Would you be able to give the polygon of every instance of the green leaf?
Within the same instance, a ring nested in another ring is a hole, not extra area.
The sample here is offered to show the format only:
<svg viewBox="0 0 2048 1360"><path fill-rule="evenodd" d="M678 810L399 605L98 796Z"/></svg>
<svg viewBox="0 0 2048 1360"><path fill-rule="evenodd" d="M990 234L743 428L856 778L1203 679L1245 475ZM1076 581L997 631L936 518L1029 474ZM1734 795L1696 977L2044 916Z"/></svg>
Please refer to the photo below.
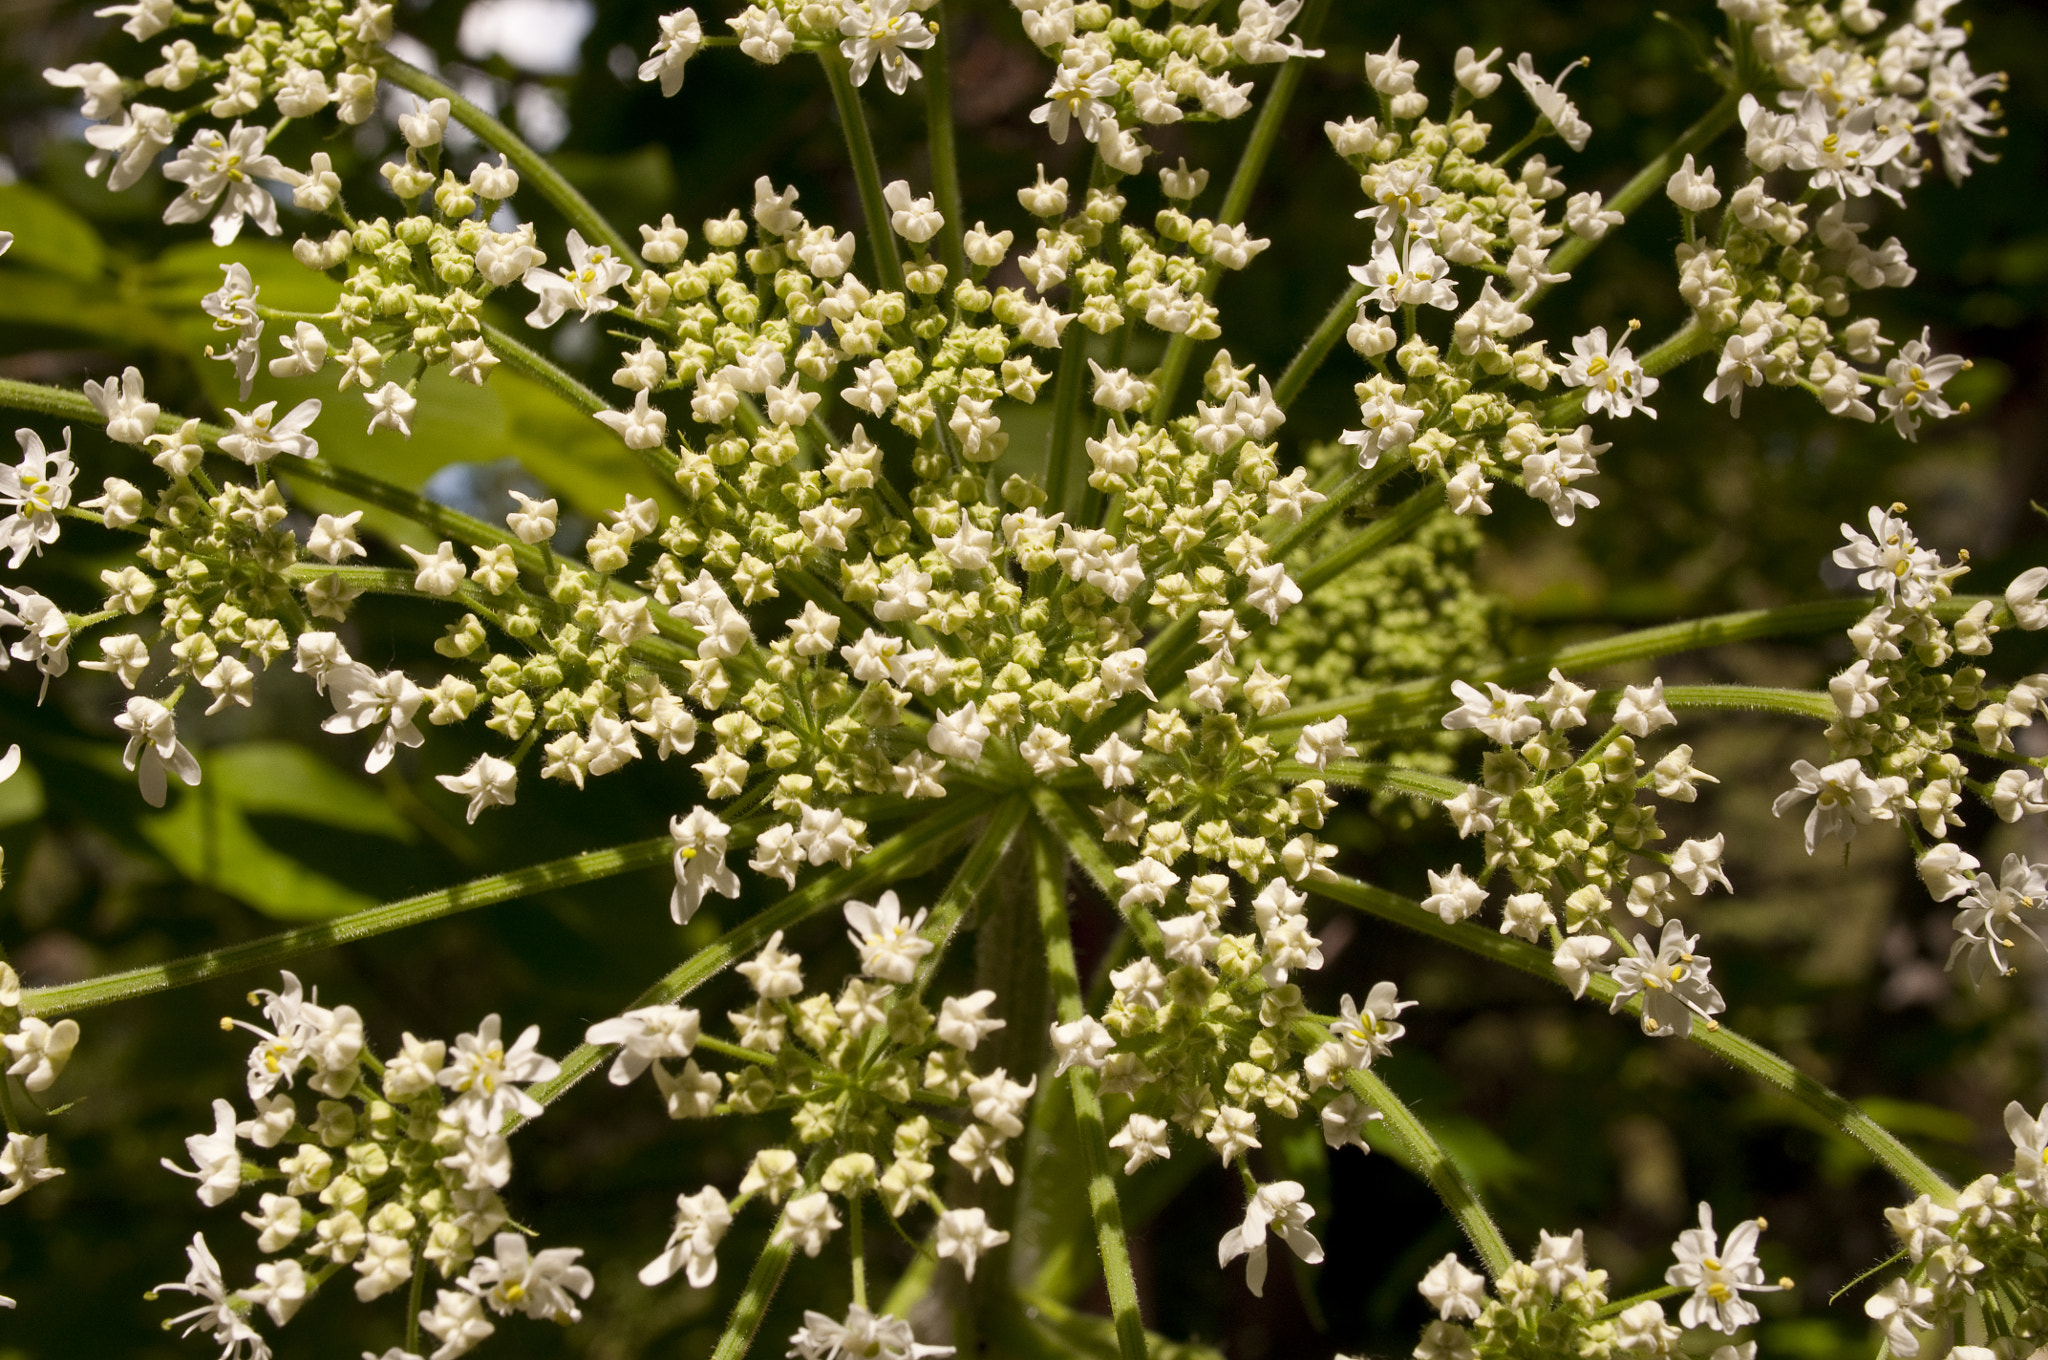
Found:
<svg viewBox="0 0 2048 1360"><path fill-rule="evenodd" d="M82 282L98 280L106 268L106 250L98 235L86 220L54 198L26 184L0 185L0 221L16 235L6 263L43 270Z"/></svg>
<svg viewBox="0 0 2048 1360"><path fill-rule="evenodd" d="M416 833L389 805L374 786L334 768L310 751L286 743L252 742L207 752L204 763L204 781L198 789L181 792L170 810L144 818L143 836L186 878L219 890L278 920L321 920L374 906L376 900L347 888L266 841L248 819L250 814L288 817L331 828L410 842Z"/></svg>
<svg viewBox="0 0 2048 1360"><path fill-rule="evenodd" d="M179 796L170 810L142 821L143 836L186 878L217 889L276 919L299 921L325 920L375 906L375 900L353 891L276 850L258 836L238 806L202 787Z"/></svg>
<svg viewBox="0 0 2048 1360"><path fill-rule="evenodd" d="M407 843L415 839L416 829L399 815L374 785L343 773L304 747L282 742L252 742L213 751L207 760L206 779L218 796L247 812L287 816L343 830L375 835Z"/></svg>

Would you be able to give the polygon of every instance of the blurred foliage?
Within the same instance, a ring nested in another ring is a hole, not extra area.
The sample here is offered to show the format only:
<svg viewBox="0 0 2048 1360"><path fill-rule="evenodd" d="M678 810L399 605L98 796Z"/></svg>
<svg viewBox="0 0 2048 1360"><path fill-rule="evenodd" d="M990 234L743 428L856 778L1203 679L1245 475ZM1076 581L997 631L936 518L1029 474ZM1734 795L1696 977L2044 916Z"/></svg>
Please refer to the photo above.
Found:
<svg viewBox="0 0 2048 1360"><path fill-rule="evenodd" d="M1667 378L1660 422L1629 421L1595 486L1604 503L1562 532L1521 497L1503 497L1473 568L1498 645L1510 650L1609 626L1816 596L1846 583L1822 569L1838 523L1873 502L1906 501L1925 540L1969 552L1992 582L2041 559L2048 535L2028 504L2047 500L2048 294L2048 11L2016 0L1969 2L1979 66L2012 72L2004 159L1958 189L1932 183L1911 215L1883 221L1907 243L1920 280L1887 302L1889 331L1925 324L1976 367L1952 386L1974 409L1915 446L1830 420L1805 399L1762 390L1737 423L1698 401L1698 367ZM142 807L108 737L111 685L65 684L42 707L20 666L0 680L0 743L21 742L28 769L0 792L0 938L31 982L53 982L173 956L503 868L658 832L693 796L688 771L647 762L577 795L543 787L474 828L454 823L430 776L467 758L448 736L369 779L349 742L317 736L318 697L286 686L206 727L208 782L158 814ZM1764 1263L1801 1286L1764 1302L1763 1355L1868 1354L1859 1296L1827 1297L1890 1250L1879 1211L1901 1196L1846 1140L1685 1044L1645 1042L1630 1024L1372 921L1322 919L1327 967L1311 980L1314 1005L1388 977L1423 1002L1386 1073L1487 1193L1513 1243L1577 1225L1622 1292L1655 1283L1695 1200L1770 1220ZM2048 961L2029 957L2018 979L1968 995L1940 970L1950 932L1894 841L1867 835L1846 864L1811 861L1766 808L1790 758L1820 749L1811 731L1701 722L1691 740L1722 784L1672 830L1725 829L1738 894L1699 916L1737 1027L1847 1092L1937 1164L1964 1176L2006 1156L1998 1109L2047 1097ZM0 1214L0 1286L23 1302L0 1320L0 1358L203 1353L161 1333L144 1289L181 1273L183 1242L204 1227L232 1276L247 1277L251 1236L156 1166L204 1123L206 1100L239 1087L242 1049L211 1017L243 1011L243 981L88 1013L53 1144L69 1174ZM133 68L135 48L82 5L17 3L0 11L0 152L19 182L0 187L0 220L22 238L0 270L1 374L70 385L135 362L166 409L215 410L230 392L196 303L228 256L248 262L274 305L320 307L327 285L260 240L222 251L160 226L161 179L114 197L84 175L77 120L38 72L96 56ZM1613 189L1712 100L1694 51L1719 18L1702 0L1657 15L1624 0L1510 6L1467 2L1423 7L1339 6L1250 218L1275 248L1220 295L1233 352L1276 372L1340 289L1366 238L1321 123L1361 111L1359 57L1396 34L1437 91L1460 43L1533 50L1542 70L1590 55L1572 90L1598 131L1568 169L1572 188ZM797 184L815 219L860 225L824 83L802 59L766 70L724 51L699 57L676 101L630 79L659 8L600 5L574 75L534 77L493 56L450 75L534 133L566 131L558 161L616 221L697 220L749 202L757 173ZM1414 1280L1458 1239L1426 1188L1385 1155L1328 1158L1312 1135L1267 1149L1268 1165L1308 1183L1330 1257L1320 1270L1277 1271L1262 1302L1213 1265L1212 1243L1240 1210L1230 1178L1189 1155L1126 1186L1151 1325L1242 1357L1406 1353L1422 1316ZM600 1286L583 1323L562 1335L507 1326L491 1355L705 1355L764 1230L750 1218L735 1229L716 1290L641 1289L632 1274L663 1242L676 1191L736 1181L755 1135L748 1120L672 1126L648 1094L588 1083L517 1141L513 1206L551 1241L584 1245ZM366 1011L373 1043L388 1050L402 1029L451 1037L494 1009L559 1053L676 959L761 903L717 901L680 932L667 921L661 872L515 902L307 962L307 980ZM411 442L361 437L347 402L322 427L323 456L458 501L526 475L588 515L617 502L631 469L594 425L504 370L482 391L430 383ZM1037 163L1073 175L1082 143L1052 148L1025 118L1048 77L1004 4L945 0L969 215L1019 226L1013 192ZM1681 315L1670 260L1677 222L1653 205L1593 256L1544 316L1549 336L1632 315L1658 335ZM1405 892L1458 853L1448 827L1359 805L1332 820L1348 871ZM285 1335L286 1355L351 1357L395 1342L396 1301L362 1309L340 1288L311 1304ZM1665 676L1813 684L1841 644L1747 648L1669 662ZM1340 351L1292 413L1289 457L1344 428L1357 364ZM802 1308L844 1306L840 1266L798 1259L762 1335L774 1354ZM426 657L435 630L406 612L368 605L354 654L382 665ZM923 180L920 100L869 100L887 174ZM1057 1126L1035 1142L1024 1194L1048 1223L1077 1221ZM1165 156L1227 169L1247 127L1161 128ZM317 142L352 179L370 176L391 132L379 123ZM452 55L463 5L404 3L400 30ZM555 357L602 384L595 335L562 327ZM1072 1354L1109 1353L1095 1320L1048 1311ZM1047 1259L1045 1279L1072 1281L1080 1314L1101 1310L1084 1261ZM134 455L81 431L93 477ZM66 532L79 549L36 569L92 572L91 533ZM801 946L828 967L846 946L820 921ZM257 400L322 387L261 379ZM303 161L317 134L292 128L285 156ZM1010 1265L1035 1265L1022 1231Z"/></svg>

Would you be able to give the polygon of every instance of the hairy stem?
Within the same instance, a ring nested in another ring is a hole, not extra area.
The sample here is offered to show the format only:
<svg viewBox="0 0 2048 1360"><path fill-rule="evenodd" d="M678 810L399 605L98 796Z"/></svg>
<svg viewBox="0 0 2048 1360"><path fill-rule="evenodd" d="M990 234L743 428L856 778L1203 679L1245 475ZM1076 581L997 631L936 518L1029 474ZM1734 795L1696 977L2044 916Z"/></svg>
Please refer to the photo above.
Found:
<svg viewBox="0 0 2048 1360"><path fill-rule="evenodd" d="M1078 1064L1067 1072L1066 1080L1073 1103L1091 1214L1111 1307L1121 1360L1143 1360L1147 1353L1146 1336L1109 1153L1095 1071ZM1067 863L1060 847L1044 826L1038 826L1031 837L1032 865L1039 919L1045 947L1047 973L1060 1023L1073 1023L1084 1015L1066 900Z"/></svg>
<svg viewBox="0 0 2048 1360"><path fill-rule="evenodd" d="M665 836L563 858L371 908L342 917L164 963L72 983L25 990L22 1005L24 1014L49 1018L282 963L293 958L501 902L615 876L663 862L673 842ZM757 828L749 828L733 837L750 843Z"/></svg>
<svg viewBox="0 0 2048 1360"><path fill-rule="evenodd" d="M1724 1027L1693 1024L1690 1041L1755 1077L1778 1088L1863 1146L1870 1155L1904 1184L1945 1204L1953 1201L1955 1191L1937 1171L1853 1103L1757 1043ZM1311 892L1551 982L1563 986L1545 951L1473 924L1448 924L1413 900L1352 879L1340 877L1332 881L1308 883ZM1619 987L1610 977L1595 975L1586 990L1592 998L1613 1003ZM1622 1005L1631 1015L1640 1013L1640 997Z"/></svg>
<svg viewBox="0 0 2048 1360"><path fill-rule="evenodd" d="M640 261L636 249L543 155L533 149L499 120L470 101L437 77L386 52L380 52L375 62L381 75L396 85L426 99L448 99L452 116L491 148L501 153L519 173L523 182L531 185L592 244L604 244L625 263L637 265Z"/></svg>
<svg viewBox="0 0 2048 1360"><path fill-rule="evenodd" d="M933 44L925 56L923 81L926 104L927 143L934 199L945 223L939 238L939 252L951 284L956 285L966 277L966 262L963 249L964 211L957 154L956 127L951 100L949 60L950 24L943 4L937 7L937 26Z"/></svg>
<svg viewBox="0 0 2048 1360"><path fill-rule="evenodd" d="M1307 69L1307 59L1295 58L1285 61L1270 88L1242 152L1215 220L1220 224L1239 224L1250 206L1259 181L1275 147L1293 97ZM1160 370L1158 393L1150 414L1154 424L1163 423L1171 412L1197 342L1180 333L1169 342ZM1317 38L1331 0L1310 0L1292 28L1304 44ZM1212 264L1204 273L1201 292L1204 297L1212 296L1223 272Z"/></svg>
<svg viewBox="0 0 2048 1360"><path fill-rule="evenodd" d="M1378 1075L1369 1070L1352 1070L1345 1077L1354 1094L1383 1115L1385 1127L1403 1151L1405 1162L1425 1179L1456 1220L1479 1255L1490 1276L1498 1278L1516 1259L1477 1193L1453 1159L1423 1124Z"/></svg>
<svg viewBox="0 0 2048 1360"><path fill-rule="evenodd" d="M1033 805L1045 827L1065 845L1069 853L1108 901L1118 903L1123 891L1115 876L1115 867L1107 852L1087 826L1080 811L1054 790L1038 784L1032 791ZM1143 906L1127 908L1118 906L1143 951L1156 957L1163 954L1163 938L1153 917Z"/></svg>
<svg viewBox="0 0 2048 1360"><path fill-rule="evenodd" d="M772 1239L755 1262L726 1327L713 1348L712 1360L742 1360L751 1347L770 1303L778 1290L794 1251L793 1238L776 1243ZM786 1218L786 1212L778 1221L778 1229Z"/></svg>
<svg viewBox="0 0 2048 1360"><path fill-rule="evenodd" d="M1489 681L1507 686L1542 679L1552 667L1569 674L1723 645L1840 630L1852 625L1872 608L1868 597L1852 597L1711 616L1622 633L1482 667L1463 677L1478 685ZM1424 715L1443 707L1449 699L1451 676L1402 683L1342 699L1301 706L1252 724L1254 730L1288 728L1341 715L1375 726ZM1956 596L1935 606L1937 616L1953 621L1984 597Z"/></svg>
<svg viewBox="0 0 2048 1360"><path fill-rule="evenodd" d="M1367 290L1364 285L1352 282L1333 303L1316 329L1303 343L1274 386L1274 399L1284 410L1303 391L1314 374L1346 332Z"/></svg>
<svg viewBox="0 0 2048 1360"><path fill-rule="evenodd" d="M817 53L829 83L842 126L863 207L867 233L881 289L901 293L905 288L902 266L888 208L884 200L879 165L858 92L852 80L849 62L834 48Z"/></svg>

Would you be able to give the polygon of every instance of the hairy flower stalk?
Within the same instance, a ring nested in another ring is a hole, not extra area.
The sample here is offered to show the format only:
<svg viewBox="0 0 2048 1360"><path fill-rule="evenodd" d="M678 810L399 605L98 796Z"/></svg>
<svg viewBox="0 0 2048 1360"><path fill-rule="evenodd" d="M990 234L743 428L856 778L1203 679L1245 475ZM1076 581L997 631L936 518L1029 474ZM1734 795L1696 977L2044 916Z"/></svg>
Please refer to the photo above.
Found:
<svg viewBox="0 0 2048 1360"><path fill-rule="evenodd" d="M1790 1090L1924 1193L1891 1217L1912 1264L1866 1308L1900 1357L1995 1287L1999 1335L2038 1345L2045 1288L2024 1248L2047 1177L2038 1121L2007 1113L2021 1167L1956 1192L1865 1114L1735 1033L1706 947L1731 848L1723 832L1668 843L1659 809L1733 796L1672 731L1691 708L1819 717L1829 758L1797 761L1773 812L1802 816L1805 849L1903 833L1934 899L1957 903L1955 964L1973 980L2013 971L2048 896L2048 869L2014 853L1993 873L1949 838L1973 802L2006 824L2048 813L2048 775L2015 737L2048 709L2048 677L1991 678L1994 636L2048 626L2048 567L1974 601L1893 505L1850 527L1834 560L1870 598L1688 622L1509 661L1472 563L1498 495L1522 493L1563 533L1602 504L1601 459L1663 414L1782 386L1909 440L1968 407L1946 393L1968 362L1881 327L1868 294L1914 282L1904 248L1869 225L1935 168L1967 178L1998 118L1944 4L1924 0L1896 22L1853 0L1798 18L1772 0L1725 0L1724 99L1612 198L1571 187L1571 160L1596 134L1560 73L1462 48L1444 81L1386 36L1328 141L1360 186L1347 258L1313 262L1342 296L1278 375L1233 357L1220 281L1274 265L1255 193L1330 6L1015 3L1046 84L1030 119L1054 144L1089 143L1086 179L1038 171L1007 203L963 204L941 6L909 0L749 4L709 25L689 8L658 18L630 75L674 98L698 60L817 61L845 136L861 229L843 231L766 174L723 216L618 230L552 164L454 85L392 54L398 12L375 0L305 10L153 0L99 11L165 57L138 82L95 63L45 73L81 97L93 172L118 192L162 169L169 225L292 236L325 305L279 311L241 262L198 305L238 404L170 412L134 366L74 393L0 380L0 402L41 417L0 479L7 571L88 552L107 568L5 587L0 624L44 691L76 668L119 684L119 758L153 807L205 785L207 721L246 707L316 704L324 740L369 772L426 771L468 822L630 769L662 769L667 833L130 973L30 990L0 962L0 1038L24 1094L50 1089L80 1038L74 1012L555 887L666 863L674 926L738 902L716 941L630 980L561 1061L492 1013L452 1040L426 1039L300 986L253 992L245 1089L164 1165L256 1230L254 1282L235 1286L195 1234L176 1325L254 1360L314 1294L403 1295L386 1360L455 1360L519 1317L575 1323L602 1270L522 1230L509 1136L591 1070L674 1121L748 1120L744 1167L677 1185L669 1235L633 1271L650 1290L741 1289L714 1355L752 1347L792 1258L844 1260L851 1304L803 1313L788 1355L928 1357L1019 1320L1010 1258L1050 1128L1074 1130L1086 1222L1122 1360L1150 1352L1118 1178L1213 1157L1244 1189L1215 1253L1260 1294L1276 1252L1323 1261L1317 1191L1277 1169L1297 1124L1338 1157L1382 1139L1441 1196L1488 1272L1444 1256L1419 1285L1435 1315L1416 1356L1683 1354L1681 1327L1732 1338L1761 1321L1760 1219L1685 1229L1658 1297L1611 1302L1577 1229L1518 1259L1459 1165L1374 1068L1407 1034L1399 979L1331 996L1311 896L1363 907L1628 1011L1645 1036L1691 1040ZM389 449L430 435L443 380L486 387L500 367L593 424L636 483L593 521L565 486L467 515L377 479L334 455L346 427ZM1630 215L1674 213L1681 328L1655 344L1626 315L1568 334L1539 308ZM1343 877L1327 820L1356 786L1438 803L1470 853L1411 903ZM1730 641L1845 628L1857 658L1819 692L1585 681L1597 669ZM966 1300L947 1338L868 1288L869 1237L882 1222L922 1247L908 1277ZM374 186L345 182L326 150L297 163L287 125L364 126L384 99L398 136ZM917 85L930 120L931 184L885 177L866 110ZM1264 101L1228 179L1158 152L1173 124L1239 121ZM360 608L374 594L441 627L428 668L370 642ZM9 1098L0 1204L59 1173ZM1357 417L1306 429L1295 400L1330 365L1351 382ZM1101 906L1118 937L1084 989L1074 915ZM331 399L253 400L264 379L333 379ZM555 358L594 338L607 384ZM767 1242L750 1269L720 1263L734 1234ZM418 543L387 545L370 510L410 522ZM953 963L970 928L982 942L972 985ZM304 513L310 486L361 508ZM918 880L959 850L936 899Z"/></svg>

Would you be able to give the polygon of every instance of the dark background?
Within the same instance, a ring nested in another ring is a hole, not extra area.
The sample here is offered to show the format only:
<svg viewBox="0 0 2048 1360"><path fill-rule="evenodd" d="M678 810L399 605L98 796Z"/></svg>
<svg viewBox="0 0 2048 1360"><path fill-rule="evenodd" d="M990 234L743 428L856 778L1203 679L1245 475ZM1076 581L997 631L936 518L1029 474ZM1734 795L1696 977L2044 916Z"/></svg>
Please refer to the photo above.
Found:
<svg viewBox="0 0 2048 1360"><path fill-rule="evenodd" d="M1517 646L1632 623L1822 596L1846 584L1821 568L1839 521L1898 498L1928 542L1971 552L1980 591L2043 559L2043 289L2048 277L2042 134L2048 14L2011 2L1963 4L1977 67L2012 72L2004 157L1958 189L1935 179L1875 230L1900 235L1921 273L1914 288L1876 300L1894 339L1929 324L1936 348L1975 360L1951 388L1973 411L1906 446L1888 431L1834 422L1798 394L1752 392L1739 423L1700 401L1704 363L1668 376L1657 422L1627 421L1594 486L1605 502L1569 532L1504 487L1479 570L1507 603ZM1841 1137L1695 1050L1368 919L1329 918L1316 1005L1390 977L1422 1002L1385 1074L1468 1165L1516 1246L1580 1225L1619 1293L1654 1284L1702 1197L1728 1222L1766 1215L1765 1265L1800 1288L1764 1302L1763 1354L1817 1357L1868 1351L1859 1289L1828 1308L1829 1295L1891 1250L1880 1213L1902 1193ZM602 843L655 835L698 795L688 770L646 762L577 796L528 780L518 807L464 828L430 776L466 760L448 733L369 780L354 746L313 733L323 705L303 687L272 683L262 707L197 729L207 749L254 744L161 815L142 806L108 743L117 696L95 677L71 675L36 709L34 676L20 665L0 680L0 743L22 742L33 772L0 792L8 882L0 894L0 939L31 982L68 980L268 932L285 916L392 897ZM1721 783L1672 832L1726 830L1737 894L1697 912L1734 1025L1851 1095L1957 1178L2005 1166L2004 1102L2041 1100L2047 966L2029 946L2018 978L1973 995L1942 974L1950 913L1926 900L1896 839L1867 834L1846 865L1803 855L1796 826L1767 816L1790 759L1822 753L1810 729L1700 721L1685 731ZM155 1165L206 1122L213 1095L240 1096L243 1045L216 1028L254 978L82 1015L84 1043L55 1095L81 1102L53 1127L53 1155L70 1173L0 1212L0 1288L22 1303L0 1319L0 1358L204 1353L155 1329L180 1296L145 1304L142 1290L182 1274L182 1244L203 1227L234 1280L249 1278L254 1235ZM1458 44L1534 51L1542 71L1591 55L1569 87L1597 131L1583 156L1566 157L1570 188L1614 189L1714 99L1691 44L1720 28L1713 8L1455 3L1406 9L1340 3L1249 221L1274 249L1220 294L1233 351L1277 373L1366 245L1348 173L1321 135L1323 121L1366 112L1358 56L1399 34L1441 109ZM101 57L137 73L137 48L85 5L0 6L0 152L12 174L92 221L108 253L71 293L51 292L20 255L0 264L0 374L72 385L134 361L167 409L203 410L208 398L195 311L219 255L159 226L161 178L113 198L83 176L74 105L36 78L43 66ZM509 107L553 96L566 120L560 163L616 221L698 220L751 204L754 175L797 183L812 219L862 226L826 88L805 59L763 70L729 50L700 55L675 101L629 77L656 30L653 6L603 4L572 75L534 77L496 58L476 63ZM650 1092L587 1083L517 1142L511 1204L547 1243L585 1246L600 1289L575 1329L502 1321L489 1354L707 1354L767 1221L749 1212L727 1241L717 1290L641 1289L631 1275L662 1246L677 1191L734 1183L765 1131L748 1123L670 1125ZM1244 1357L1407 1352L1424 1314L1413 1283L1458 1238L1426 1189L1386 1156L1324 1158L1311 1132L1262 1166L1310 1181L1330 1259L1318 1272L1277 1267L1261 1302L1209 1247L1241 1210L1233 1180L1208 1165L1134 1236L1151 1325ZM665 917L665 874L650 872L496 908L303 962L326 999L359 1005L381 1050L403 1030L452 1037L489 1010L541 1026L552 1053L755 904L715 901L681 933ZM1042 157L1052 173L1083 174L1080 142L1052 148L1026 119L1048 75L1005 6L947 4L969 217L1024 228L1013 194ZM1608 241L1542 313L1553 346L1587 326L1637 315L1653 337L1681 318L1670 255L1678 224L1660 200ZM1443 823L1348 811L1333 822L1345 870L1408 893L1460 851ZM284 1355L351 1356L398 1342L402 1294L358 1308L348 1276L281 1334ZM1757 646L1669 662L1665 677L1815 684L1848 655L1838 639L1816 650ZM760 1347L778 1354L800 1307L843 1308L845 1267L835 1249L791 1270ZM1340 349L1287 425L1289 453L1343 429L1359 364ZM924 184L918 98L890 98L868 90L886 175ZM363 658L383 663L422 655L437 626L372 605L358 616ZM30 578L78 602L114 544L67 524L65 549ZM1226 176L1250 119L1160 136L1163 149ZM401 5L399 28L452 55L461 4ZM504 450L420 439L391 468L417 482L448 458L494 460ZM373 173L382 130L320 142L349 174ZM79 430L85 482L121 469L126 452ZM1529 115L1512 83L1485 106L1511 142ZM1978 827L1959 838L1987 858L2023 842ZM829 968L837 931L819 921L799 944ZM1999 651L2014 676L2042 662L2023 640ZM708 1022L737 996L724 981L702 995ZM1738 153L1725 138L1711 153L1728 187ZM545 241L560 229L527 193Z"/></svg>

